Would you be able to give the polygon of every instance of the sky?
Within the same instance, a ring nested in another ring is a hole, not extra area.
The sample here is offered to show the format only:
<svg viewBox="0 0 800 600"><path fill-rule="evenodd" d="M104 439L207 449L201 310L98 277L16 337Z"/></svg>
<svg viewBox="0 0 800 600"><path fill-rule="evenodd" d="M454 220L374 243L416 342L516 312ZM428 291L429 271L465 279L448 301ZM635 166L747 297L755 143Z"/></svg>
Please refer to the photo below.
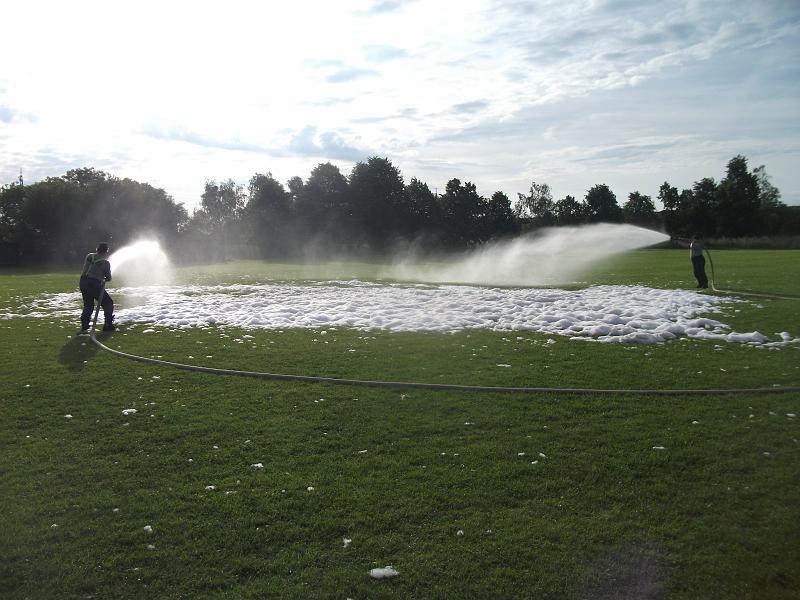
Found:
<svg viewBox="0 0 800 600"><path fill-rule="evenodd" d="M514 200L535 182L550 184L555 200L571 194L580 200L594 184L609 184L621 205L634 190L655 198L663 181L682 189L705 177L723 178L728 160L741 153L753 168L763 164L787 204L800 204L800 8L798 0L642 2L638 0L293 0L289 2L202 1L74 2L29 0L3 4L0 43L0 185L15 181L22 170L26 184L88 166L160 187L191 211L197 207L206 181L231 179L245 186L254 173L269 173L284 183L293 175L306 179L317 164L331 161L347 176L355 164L372 156L388 157L408 182L415 176L440 193L451 178L473 182L484 197L501 190Z"/></svg>

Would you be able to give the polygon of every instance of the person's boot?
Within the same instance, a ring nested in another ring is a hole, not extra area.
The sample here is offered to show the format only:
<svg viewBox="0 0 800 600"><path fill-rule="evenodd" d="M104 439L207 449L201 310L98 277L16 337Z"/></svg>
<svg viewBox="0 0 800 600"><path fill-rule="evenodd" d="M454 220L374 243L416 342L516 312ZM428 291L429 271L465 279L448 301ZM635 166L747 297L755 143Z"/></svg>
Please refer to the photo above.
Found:
<svg viewBox="0 0 800 600"><path fill-rule="evenodd" d="M102 331L107 332L112 332L117 330L117 328L114 324L113 322L114 318L113 314L110 319L106 320L104 325Z"/></svg>

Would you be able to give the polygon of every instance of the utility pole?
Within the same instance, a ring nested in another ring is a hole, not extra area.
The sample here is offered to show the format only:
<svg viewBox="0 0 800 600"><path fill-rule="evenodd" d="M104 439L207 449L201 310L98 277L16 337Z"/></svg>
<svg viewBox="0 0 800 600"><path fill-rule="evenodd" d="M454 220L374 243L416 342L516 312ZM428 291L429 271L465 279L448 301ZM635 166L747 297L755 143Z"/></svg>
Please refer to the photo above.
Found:
<svg viewBox="0 0 800 600"><path fill-rule="evenodd" d="M20 187L24 187L24 186L22 170L20 167L20 172L19 176L18 183Z"/></svg>

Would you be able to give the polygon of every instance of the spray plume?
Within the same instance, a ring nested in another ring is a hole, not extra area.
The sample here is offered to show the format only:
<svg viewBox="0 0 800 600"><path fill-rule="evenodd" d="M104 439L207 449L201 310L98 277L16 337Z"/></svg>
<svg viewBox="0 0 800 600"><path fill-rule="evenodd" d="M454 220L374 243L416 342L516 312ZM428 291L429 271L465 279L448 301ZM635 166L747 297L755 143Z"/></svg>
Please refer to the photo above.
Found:
<svg viewBox="0 0 800 600"><path fill-rule="evenodd" d="M109 256L114 281L119 285L134 286L141 286L169 284L172 279L172 269L169 259L157 241L147 240L141 240L125 246L116 251Z"/></svg>
<svg viewBox="0 0 800 600"><path fill-rule="evenodd" d="M403 280L507 286L532 286L555 285L571 283L592 264L614 255L656 244L670 238L659 232L630 225L600 223L586 226L550 228L509 241L491 243L463 255L438 264L421 264L403 261L391 267L385 276Z"/></svg>

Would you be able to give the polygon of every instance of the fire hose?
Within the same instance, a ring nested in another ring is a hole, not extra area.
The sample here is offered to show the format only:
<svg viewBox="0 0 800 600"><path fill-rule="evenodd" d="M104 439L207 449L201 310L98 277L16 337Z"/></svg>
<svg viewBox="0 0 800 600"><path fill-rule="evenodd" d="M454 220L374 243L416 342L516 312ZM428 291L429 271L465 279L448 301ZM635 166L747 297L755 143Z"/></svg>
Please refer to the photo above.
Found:
<svg viewBox="0 0 800 600"><path fill-rule="evenodd" d="M218 375L238 376L258 379L323 384L333 384L381 388L494 393L545 394L572 395L630 395L653 396L693 396L759 394L780 394L800 392L800 387L737 388L679 389L635 389L619 388L613 389L566 387L534 387L488 386L414 382L367 380L249 371L217 368L173 362L124 352L109 347L96 338L96 326L102 297L105 290L105 280L102 284L90 332L90 340L101 349L113 355L139 362L190 371Z"/></svg>

